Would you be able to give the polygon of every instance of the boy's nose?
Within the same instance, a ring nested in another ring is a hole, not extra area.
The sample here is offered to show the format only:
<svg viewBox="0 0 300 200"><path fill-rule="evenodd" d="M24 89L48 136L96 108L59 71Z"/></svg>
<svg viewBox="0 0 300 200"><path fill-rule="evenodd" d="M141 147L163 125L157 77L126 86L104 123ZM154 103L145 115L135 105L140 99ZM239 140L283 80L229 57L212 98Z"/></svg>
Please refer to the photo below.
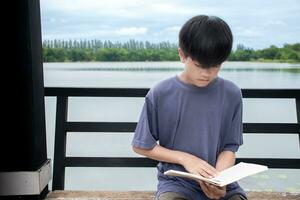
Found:
<svg viewBox="0 0 300 200"><path fill-rule="evenodd" d="M209 78L211 76L211 72L209 70L205 70L201 72L201 76L204 78Z"/></svg>

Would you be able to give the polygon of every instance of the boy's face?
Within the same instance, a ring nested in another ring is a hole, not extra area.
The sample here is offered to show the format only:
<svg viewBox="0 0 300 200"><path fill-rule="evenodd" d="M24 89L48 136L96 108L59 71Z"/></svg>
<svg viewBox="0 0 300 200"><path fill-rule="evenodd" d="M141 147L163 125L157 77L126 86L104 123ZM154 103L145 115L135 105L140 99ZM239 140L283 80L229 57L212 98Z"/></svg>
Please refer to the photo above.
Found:
<svg viewBox="0 0 300 200"><path fill-rule="evenodd" d="M193 60L189 57L185 57L185 56L180 48L179 49L179 54L181 61L181 62L185 64L185 68L183 74L185 81L196 86L200 87L204 87L206 86L213 80L218 76L218 74L221 65L217 65L217 66L206 69L201 66L201 64L194 60Z"/></svg>

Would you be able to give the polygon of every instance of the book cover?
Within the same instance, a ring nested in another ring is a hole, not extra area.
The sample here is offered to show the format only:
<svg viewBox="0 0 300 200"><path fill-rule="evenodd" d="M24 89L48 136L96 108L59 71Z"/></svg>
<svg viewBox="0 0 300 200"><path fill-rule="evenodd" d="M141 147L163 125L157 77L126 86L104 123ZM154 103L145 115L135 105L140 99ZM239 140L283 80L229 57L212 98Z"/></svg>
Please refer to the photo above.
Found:
<svg viewBox="0 0 300 200"><path fill-rule="evenodd" d="M214 185L222 187L246 177L252 175L268 170L268 166L250 163L241 162L237 164L220 172L221 173L217 176L213 178L206 178L200 175L193 174L191 173L174 170L169 170L163 173L166 174L164 175L183 177L192 179L198 181L204 181Z"/></svg>

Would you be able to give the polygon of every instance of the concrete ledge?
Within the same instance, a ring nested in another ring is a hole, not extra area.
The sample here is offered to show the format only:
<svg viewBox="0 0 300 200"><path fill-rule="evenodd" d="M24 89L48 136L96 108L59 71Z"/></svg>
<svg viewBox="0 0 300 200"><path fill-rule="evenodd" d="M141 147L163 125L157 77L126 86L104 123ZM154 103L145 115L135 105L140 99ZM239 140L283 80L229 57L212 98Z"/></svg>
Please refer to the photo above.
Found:
<svg viewBox="0 0 300 200"><path fill-rule="evenodd" d="M116 191L64 191L54 191L49 193L46 200L75 200L73 199L80 200L131 200L129 199L136 200L154 200L154 191L124 191L120 192ZM300 200L300 193L295 194L293 193L268 192L267 192L247 192L249 200Z"/></svg>
<svg viewBox="0 0 300 200"><path fill-rule="evenodd" d="M49 182L51 178L51 163L49 159L45 161L45 162L41 168L35 171L25 171L5 172L1 172L0 175L0 196L19 195L38 195L42 192L45 187Z"/></svg>

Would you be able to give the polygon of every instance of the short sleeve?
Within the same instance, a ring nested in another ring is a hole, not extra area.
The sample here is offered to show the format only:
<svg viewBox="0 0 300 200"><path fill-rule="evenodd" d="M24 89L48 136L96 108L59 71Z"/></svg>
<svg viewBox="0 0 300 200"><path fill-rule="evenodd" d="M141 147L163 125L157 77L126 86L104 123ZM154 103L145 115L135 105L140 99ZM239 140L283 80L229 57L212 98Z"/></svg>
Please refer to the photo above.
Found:
<svg viewBox="0 0 300 200"><path fill-rule="evenodd" d="M239 147L239 146L243 144L243 125L242 118L243 108L242 97L239 102L235 108L234 111L233 115L230 121L230 126L229 124L228 129L225 133L223 144L221 150L222 151L228 151L237 152Z"/></svg>
<svg viewBox="0 0 300 200"><path fill-rule="evenodd" d="M156 110L153 104L149 99L147 96L146 96L142 111L140 115L140 117L136 127L133 139L131 144L136 147L146 149L151 149L155 147L157 143L158 139L157 114Z"/></svg>

